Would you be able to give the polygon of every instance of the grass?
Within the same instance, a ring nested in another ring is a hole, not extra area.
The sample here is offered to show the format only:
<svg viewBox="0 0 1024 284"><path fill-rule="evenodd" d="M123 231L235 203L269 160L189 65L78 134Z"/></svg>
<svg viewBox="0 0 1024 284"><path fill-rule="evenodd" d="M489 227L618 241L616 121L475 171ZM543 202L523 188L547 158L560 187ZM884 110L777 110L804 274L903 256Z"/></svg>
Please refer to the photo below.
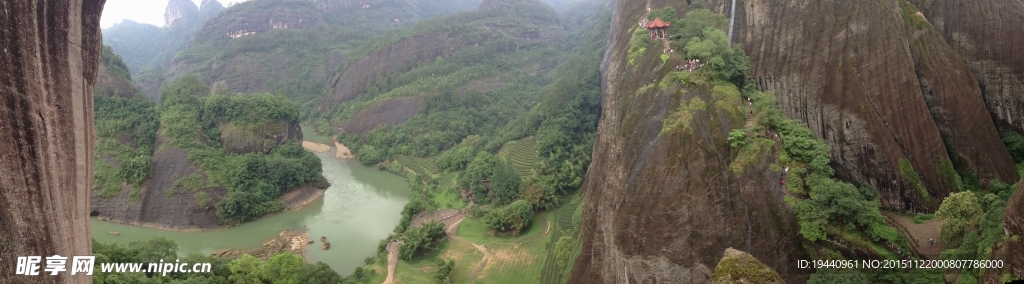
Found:
<svg viewBox="0 0 1024 284"><path fill-rule="evenodd" d="M429 177L440 171L435 162L435 158L432 157L428 158L414 157L410 156L398 155L394 158L398 163L407 168L420 175Z"/></svg>
<svg viewBox="0 0 1024 284"><path fill-rule="evenodd" d="M480 218L467 218L461 222L457 235L467 240L485 246L490 254L486 264L477 277L477 283L535 283L544 268L548 253L547 243L548 239L544 234L552 215L548 213L538 213L528 230L521 236L491 236ZM452 279L452 283L468 283L474 271L484 255L469 244L453 239L437 246L437 248L415 258L411 261L400 261L396 269L396 280L400 283L434 283L433 274L436 268L435 262L437 258L451 259L455 261ZM376 283L384 281L384 276L371 278L368 283ZM380 264L374 264L369 267L375 268ZM381 266L384 270L386 275L386 267Z"/></svg>
<svg viewBox="0 0 1024 284"><path fill-rule="evenodd" d="M540 283L549 284L547 283L556 284L564 283L569 271L571 267L563 267L566 265L572 265L559 263L555 246L559 238L565 235L575 236L574 249L574 255L573 260L577 256L582 243L579 240L578 234L576 226L579 222L582 215L583 206L578 206L578 196L574 196L572 200L564 204L554 211L552 216L553 222L550 234L547 239L547 249L546 256L540 276Z"/></svg>
<svg viewBox="0 0 1024 284"><path fill-rule="evenodd" d="M443 209L462 208L466 206L466 202L461 198L461 194L457 185L458 173L453 173L441 177L437 188L430 194L434 204L436 204L438 209Z"/></svg>
<svg viewBox="0 0 1024 284"><path fill-rule="evenodd" d="M545 213L539 213L535 218L529 231L525 234L514 238L496 237L491 237L492 241L506 240L510 242L492 242L486 246L491 255L486 265L478 276L477 283L528 283L538 281L544 267L548 253L547 245L548 237L544 235L552 214Z"/></svg>
<svg viewBox="0 0 1024 284"><path fill-rule="evenodd" d="M542 239L547 224L549 212L540 212L535 215L533 221L527 229L521 234L517 236L502 235L498 236L494 236L486 227L482 218L474 218L470 217L463 220L460 225L456 234L461 237L478 244L488 246L499 243L507 243L514 242L519 243L536 238Z"/></svg>
<svg viewBox="0 0 1024 284"><path fill-rule="evenodd" d="M305 125L300 125L301 131L303 135L303 139L309 141L329 145L333 147L334 143L333 138L316 134L312 126Z"/></svg>
<svg viewBox="0 0 1024 284"><path fill-rule="evenodd" d="M934 214L920 214L922 215L917 215L913 217L912 221L916 224L922 224L924 221L932 219L935 217Z"/></svg>
<svg viewBox="0 0 1024 284"><path fill-rule="evenodd" d="M532 136L523 139L506 142L498 152L498 157L509 160L520 176L528 176L536 164L538 159L536 141L536 137Z"/></svg>
<svg viewBox="0 0 1024 284"><path fill-rule="evenodd" d="M396 278L405 283L434 283L433 273L436 269L436 259L443 256L445 251L457 241L447 240L437 245L434 249L428 250L424 254L414 257L412 261L404 261L400 260L396 268Z"/></svg>
<svg viewBox="0 0 1024 284"><path fill-rule="evenodd" d="M368 279L365 283L382 283L386 278L387 274L386 259L384 263L382 263L379 261L372 264L364 267L364 270L374 271L374 275Z"/></svg>

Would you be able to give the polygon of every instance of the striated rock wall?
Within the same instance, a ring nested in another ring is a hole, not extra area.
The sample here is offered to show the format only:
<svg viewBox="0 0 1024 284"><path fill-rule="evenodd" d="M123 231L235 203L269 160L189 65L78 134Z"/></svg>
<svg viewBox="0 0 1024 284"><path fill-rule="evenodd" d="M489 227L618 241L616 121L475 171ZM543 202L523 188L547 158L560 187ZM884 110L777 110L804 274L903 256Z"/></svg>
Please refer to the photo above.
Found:
<svg viewBox="0 0 1024 284"><path fill-rule="evenodd" d="M373 130L380 127L393 127L404 122L418 113L421 101L421 97L417 96L412 98L393 98L385 100L364 109L343 123L341 127L345 132L357 135L361 138Z"/></svg>
<svg viewBox="0 0 1024 284"><path fill-rule="evenodd" d="M260 153L267 153L275 147L287 141L302 141L303 137L298 121L275 121L253 125L241 125L230 122L218 124L218 127L221 133L221 141L223 146L227 151L240 154L257 152Z"/></svg>
<svg viewBox="0 0 1024 284"><path fill-rule="evenodd" d="M1019 132L1024 132L1024 2L1012 0L969 1L963 0L910 0L922 10L924 16L938 29L944 39L967 61L971 71L978 78L988 109L999 125L1013 129Z"/></svg>
<svg viewBox="0 0 1024 284"><path fill-rule="evenodd" d="M152 171L141 189L135 190L129 184L115 197L107 199L99 196L100 190L92 192L92 204L90 214L104 221L177 230L196 230L218 228L219 225L214 205L227 193L223 187L203 189L211 199L206 206L199 206L194 197L198 192L176 187L176 181L194 175L203 180L207 179L201 169L188 161L188 152L167 144L169 138L158 134L154 153L152 159Z"/></svg>
<svg viewBox="0 0 1024 284"><path fill-rule="evenodd" d="M602 113L595 141L591 165L581 191L586 205L581 224L583 248L573 267L570 283L708 283L726 248L732 247L743 250L779 273L787 282L801 283L807 280L807 271L798 271L792 263L807 256L800 243L796 218L783 199L783 189L779 186L780 173L768 169L773 157L777 157L779 147L769 150L738 174L731 173L728 166L736 154L727 144L726 137L730 130L742 127L745 119L742 100L738 94L724 94L706 87L681 88L670 82L661 82L672 67L660 67L660 42L650 43L647 52L632 65L627 64L627 51L632 30L646 11L642 2L619 1L615 10L607 49L602 67ZM691 111L690 122L681 130L660 135L662 120L681 105L699 100L706 103L706 109ZM663 7L671 2L654 0L651 7Z"/></svg>
<svg viewBox="0 0 1024 284"><path fill-rule="evenodd" d="M869 183L880 190L884 207L899 211L931 211L937 208L940 200L958 187L952 166L975 173L984 180L997 179L1009 182L1014 180L1012 162L1000 141L992 121L984 111L981 88L955 50L938 36L938 32L907 1L820 1L802 0L778 1L746 0L738 2L735 42L742 44L751 60L751 74L760 88L774 92L787 116L805 121L816 135L825 139L831 148L833 163L839 177L846 180ZM713 1L709 4L724 13L729 7L727 1Z"/></svg>
<svg viewBox="0 0 1024 284"><path fill-rule="evenodd" d="M94 146L93 119L93 90L101 55L100 15L105 1L57 0L38 1L37 0L0 1L0 124L0 173L0 257L7 267L0 269L0 283L50 282L55 283L91 283L91 277L80 274L61 273L56 276L16 276L13 262L18 256L88 255L92 252L88 221L88 192L91 184Z"/></svg>

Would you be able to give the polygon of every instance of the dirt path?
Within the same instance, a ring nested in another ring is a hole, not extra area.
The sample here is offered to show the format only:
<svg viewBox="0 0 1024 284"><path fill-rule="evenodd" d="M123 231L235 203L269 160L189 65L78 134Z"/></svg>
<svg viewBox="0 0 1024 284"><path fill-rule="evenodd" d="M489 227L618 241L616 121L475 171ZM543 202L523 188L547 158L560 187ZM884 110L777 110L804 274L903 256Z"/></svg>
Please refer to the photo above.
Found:
<svg viewBox="0 0 1024 284"><path fill-rule="evenodd" d="M924 257L930 259L937 259L944 248L941 242L940 232L944 221L939 219L934 219L926 220L921 224L915 224L912 217L898 214L894 212L883 210L882 213L889 218L905 228L910 233L912 240L909 241L914 245L916 250ZM928 239L935 239L934 245L928 246Z"/></svg>
<svg viewBox="0 0 1024 284"><path fill-rule="evenodd" d="M478 250L482 249L475 244L466 240L459 238L455 235L458 225L469 214L459 209L449 209L445 210L439 210L431 212L421 212L414 216L410 226L415 227L427 222L434 220L439 221L445 224L445 233L450 238L459 240L475 246ZM396 241L392 241L387 248L388 255L387 274L383 284L392 284L397 283L395 279L395 275L399 259L399 246L400 242ZM476 274L474 272L474 280Z"/></svg>
<svg viewBox="0 0 1024 284"><path fill-rule="evenodd" d="M470 283L475 284L477 277L479 273L486 265L487 260L490 254L484 246L474 243L463 238L457 236L456 234L459 223L464 219L466 215L464 214L459 217L450 225L446 229L446 233L451 239L466 243L471 245L479 251L480 251L483 256L481 260L477 266L474 270L470 277Z"/></svg>
<svg viewBox="0 0 1024 284"><path fill-rule="evenodd" d="M388 255L388 259L387 274L386 278L382 284L394 284L395 280L394 278L396 271L399 258L398 248L399 244L397 241L393 241L387 246Z"/></svg>

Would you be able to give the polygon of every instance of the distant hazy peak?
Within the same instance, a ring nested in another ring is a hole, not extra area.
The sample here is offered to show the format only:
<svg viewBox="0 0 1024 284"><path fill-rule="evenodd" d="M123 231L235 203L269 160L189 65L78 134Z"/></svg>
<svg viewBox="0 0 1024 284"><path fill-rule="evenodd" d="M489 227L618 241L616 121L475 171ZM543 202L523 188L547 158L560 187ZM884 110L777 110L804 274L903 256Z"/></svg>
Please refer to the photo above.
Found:
<svg viewBox="0 0 1024 284"><path fill-rule="evenodd" d="M198 15L200 9L190 0L169 0L165 12L165 26L170 27L178 20L190 16ZM203 1L204 6L208 5L207 1Z"/></svg>
<svg viewBox="0 0 1024 284"><path fill-rule="evenodd" d="M217 9L223 9L223 5L219 2L215 0L203 0L200 5L199 10L201 11L205 11L212 8Z"/></svg>

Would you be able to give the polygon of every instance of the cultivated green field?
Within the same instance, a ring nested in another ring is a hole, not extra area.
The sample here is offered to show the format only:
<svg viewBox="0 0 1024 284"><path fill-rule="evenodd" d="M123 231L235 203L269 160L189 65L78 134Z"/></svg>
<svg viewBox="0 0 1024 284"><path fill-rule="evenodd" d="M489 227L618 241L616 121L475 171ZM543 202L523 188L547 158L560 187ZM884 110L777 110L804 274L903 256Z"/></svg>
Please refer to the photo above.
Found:
<svg viewBox="0 0 1024 284"><path fill-rule="evenodd" d="M536 143L536 137L532 136L523 139L510 141L503 145L496 156L510 161L521 176L527 176L530 174L530 170L534 168L538 159Z"/></svg>

